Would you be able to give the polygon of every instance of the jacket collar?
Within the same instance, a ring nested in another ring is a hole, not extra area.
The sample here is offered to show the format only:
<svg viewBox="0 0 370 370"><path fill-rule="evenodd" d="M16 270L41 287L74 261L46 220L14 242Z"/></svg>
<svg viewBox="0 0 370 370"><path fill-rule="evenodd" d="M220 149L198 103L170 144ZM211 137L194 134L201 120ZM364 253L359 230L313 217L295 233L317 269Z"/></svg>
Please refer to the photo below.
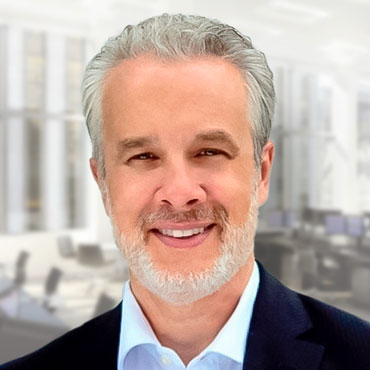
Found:
<svg viewBox="0 0 370 370"><path fill-rule="evenodd" d="M256 300L247 342L247 349L244 361L244 370L257 369L298 369L302 370L311 369L318 369L321 361L324 350L324 346L304 339L304 333L308 333L312 327L311 321L297 293L294 292L284 286L272 276L258 262L260 273L260 284Z"/></svg>

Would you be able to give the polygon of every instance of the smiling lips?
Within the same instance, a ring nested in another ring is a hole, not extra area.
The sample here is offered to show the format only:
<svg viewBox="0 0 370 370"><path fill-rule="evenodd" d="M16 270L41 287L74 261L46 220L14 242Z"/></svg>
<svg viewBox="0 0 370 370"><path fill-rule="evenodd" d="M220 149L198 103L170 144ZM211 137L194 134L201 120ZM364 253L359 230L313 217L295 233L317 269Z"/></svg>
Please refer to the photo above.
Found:
<svg viewBox="0 0 370 370"><path fill-rule="evenodd" d="M161 227L151 230L154 234L161 242L170 247L177 248L191 248L195 247L199 245L206 239L213 228L216 224L194 225L199 227L193 227L190 224L186 225L175 224L170 226L164 225Z"/></svg>
<svg viewBox="0 0 370 370"><path fill-rule="evenodd" d="M170 236L178 238L181 238L190 236L203 233L204 231L204 227L200 228L199 228L184 230L180 230L164 229L160 229L158 230L161 234Z"/></svg>

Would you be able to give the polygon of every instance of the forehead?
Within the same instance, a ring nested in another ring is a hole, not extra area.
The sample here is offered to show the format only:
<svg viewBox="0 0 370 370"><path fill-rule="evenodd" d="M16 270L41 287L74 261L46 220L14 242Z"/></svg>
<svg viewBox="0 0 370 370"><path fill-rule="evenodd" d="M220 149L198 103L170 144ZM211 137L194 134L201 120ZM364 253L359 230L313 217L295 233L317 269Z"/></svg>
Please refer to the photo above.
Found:
<svg viewBox="0 0 370 370"><path fill-rule="evenodd" d="M229 82L236 82L242 90L244 87L244 81L240 69L231 62L223 58L214 56L196 56L183 59L170 59L166 60L149 54L145 54L135 58L130 58L123 61L113 68L107 71L104 80L104 93L118 85L138 89L144 85L152 85L152 87L158 87L158 75L161 78L174 78L185 86L191 85L192 88L196 88L205 84L215 87L220 87L227 88L232 84ZM228 80L229 83L225 85Z"/></svg>
<svg viewBox="0 0 370 370"><path fill-rule="evenodd" d="M176 133L181 125L190 129L201 126L205 128L216 129L233 122L243 121L244 127L246 118L246 93L245 82L239 69L230 62L217 57L198 57L185 60L176 60L164 61L150 55L146 55L133 59L126 60L106 73L104 82L102 106L104 127L104 131L111 133L115 131L125 132L129 135L138 134L147 134L149 129L154 132L165 124Z"/></svg>

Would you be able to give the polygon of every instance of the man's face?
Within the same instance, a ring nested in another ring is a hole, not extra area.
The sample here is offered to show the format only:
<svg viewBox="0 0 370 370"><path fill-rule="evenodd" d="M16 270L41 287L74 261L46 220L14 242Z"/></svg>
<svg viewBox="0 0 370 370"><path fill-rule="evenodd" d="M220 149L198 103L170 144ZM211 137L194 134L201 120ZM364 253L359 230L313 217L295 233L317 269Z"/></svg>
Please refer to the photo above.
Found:
<svg viewBox="0 0 370 370"><path fill-rule="evenodd" d="M195 58L188 61L161 62L154 57L148 56L124 61L106 76L102 103L103 119L103 142L106 176L104 180L107 191L104 201L115 230L116 238L129 262L133 275L145 274L137 264L137 255L143 252L147 263L166 280L176 278L178 283L181 279L210 274L217 261L231 251L222 247L235 231L240 231L234 241L250 243L238 248L247 252L242 256L238 253L235 270L248 258L252 260L252 245L256 219L257 205L265 201L267 194L268 180L255 169L253 154L253 145L246 103L247 99L242 76L238 69L230 63L214 58ZM95 162L92 160L92 170L101 183ZM145 277L135 276L144 284ZM249 242L243 237L247 231ZM224 273L224 280L231 278ZM228 224L232 230L227 233Z"/></svg>

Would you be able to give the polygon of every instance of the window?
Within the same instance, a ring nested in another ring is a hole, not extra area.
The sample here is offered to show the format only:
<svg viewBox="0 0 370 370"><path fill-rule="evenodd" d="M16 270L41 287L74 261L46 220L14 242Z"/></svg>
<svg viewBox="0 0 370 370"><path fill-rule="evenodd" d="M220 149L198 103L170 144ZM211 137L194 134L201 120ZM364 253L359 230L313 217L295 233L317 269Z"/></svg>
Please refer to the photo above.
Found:
<svg viewBox="0 0 370 370"><path fill-rule="evenodd" d="M85 200L86 194L84 181L87 167L86 154L87 132L81 112L80 86L85 58L84 52L85 44L81 39L65 37L44 32L27 31L10 27L4 31L0 26L0 78L4 77L5 84L0 85L0 231L11 232L20 232L36 230L54 230L86 226Z"/></svg>
<svg viewBox="0 0 370 370"><path fill-rule="evenodd" d="M26 32L24 40L25 59L24 62L24 95L25 115L24 119L25 155L24 161L25 183L25 226L26 230L39 230L43 228L42 209L42 195L41 191L42 185L42 169L41 164L42 156L41 137L44 125L45 93L45 35L39 32Z"/></svg>
<svg viewBox="0 0 370 370"><path fill-rule="evenodd" d="M359 200L361 208L365 211L370 209L370 195L369 191L370 185L370 164L369 160L370 156L370 88L367 89L363 88L358 95L357 117L358 131L358 160L357 167L359 182L359 187L358 191L360 198Z"/></svg>

